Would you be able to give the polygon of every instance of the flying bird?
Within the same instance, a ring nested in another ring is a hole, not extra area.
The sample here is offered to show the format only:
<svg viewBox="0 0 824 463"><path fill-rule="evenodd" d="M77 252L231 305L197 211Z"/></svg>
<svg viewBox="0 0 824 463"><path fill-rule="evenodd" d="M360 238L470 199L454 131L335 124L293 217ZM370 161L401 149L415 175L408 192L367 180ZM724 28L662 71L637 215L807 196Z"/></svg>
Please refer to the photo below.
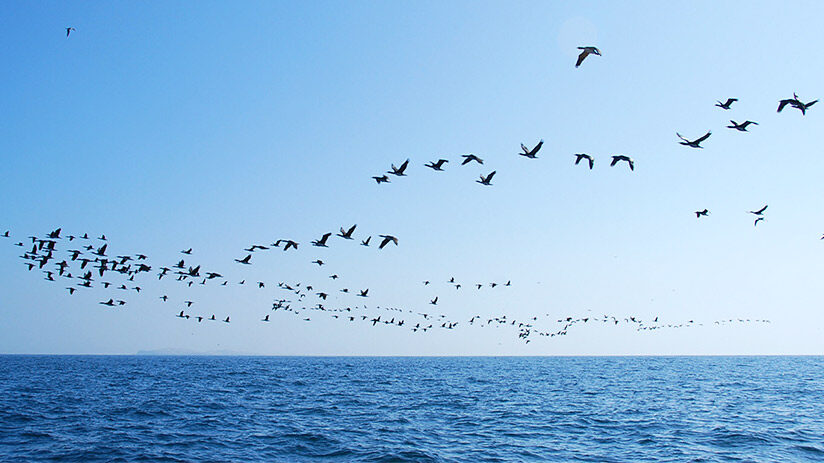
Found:
<svg viewBox="0 0 824 463"><path fill-rule="evenodd" d="M781 112L786 105L788 104L802 112L802 116L806 114L806 110L813 105L818 101L817 99L805 104L806 103L802 103L795 92L792 99L788 99L780 100L777 112Z"/></svg>
<svg viewBox="0 0 824 463"><path fill-rule="evenodd" d="M593 46L587 46L583 47L578 47L578 49L583 51L579 55L575 67L577 68L581 65L585 58L591 54L595 54L596 55L601 56L601 53L599 49Z"/></svg>
<svg viewBox="0 0 824 463"><path fill-rule="evenodd" d="M758 226L757 225L759 222L764 220L764 217L757 217L754 222L754 226Z"/></svg>
<svg viewBox="0 0 824 463"><path fill-rule="evenodd" d="M491 181L493 177L496 173L496 171L493 171L485 177L482 175L480 175L480 180L476 180L476 182L486 186L491 186Z"/></svg>
<svg viewBox="0 0 824 463"><path fill-rule="evenodd" d="M353 239L352 234L357 226L357 223L347 230L346 229L345 231L343 227L340 228L340 233L337 234L337 236L350 240Z"/></svg>
<svg viewBox="0 0 824 463"><path fill-rule="evenodd" d="M589 169L592 170L594 166L594 159L589 155L584 153L575 154L576 159L575 164L575 166L579 164L581 160L585 159L588 161L589 165Z"/></svg>
<svg viewBox="0 0 824 463"><path fill-rule="evenodd" d="M729 98L723 103L719 100L715 106L719 107L725 110L729 110L732 103L733 103L739 100L735 98Z"/></svg>
<svg viewBox="0 0 824 463"><path fill-rule="evenodd" d="M768 208L768 205L766 205L761 208L761 209L754 211L747 211L750 213L758 216L762 216L764 211Z"/></svg>
<svg viewBox="0 0 824 463"><path fill-rule="evenodd" d="M315 240L311 242L312 245L318 247L328 247L326 243L328 239L331 235L331 232L327 233L325 233L319 240Z"/></svg>
<svg viewBox="0 0 824 463"><path fill-rule="evenodd" d="M536 146L530 150L522 142L521 147L523 152L517 154L524 156L528 158L535 159L537 158L536 154L541 148L543 144L543 140L540 140Z"/></svg>
<svg viewBox="0 0 824 463"><path fill-rule="evenodd" d="M711 131L708 131L706 134L699 138L692 141L687 139L678 133L676 131L676 135L683 141L678 144L695 148L704 149L699 144L711 136Z"/></svg>
<svg viewBox="0 0 824 463"><path fill-rule="evenodd" d="M395 167L393 163L391 166L392 171L387 171L387 173L397 176L405 176L406 174L404 173L408 165L409 161L409 159L408 159L399 167Z"/></svg>
<svg viewBox="0 0 824 463"><path fill-rule="evenodd" d="M364 240L362 240L360 244L363 246L367 246L368 248L371 239L371 235Z"/></svg>
<svg viewBox="0 0 824 463"><path fill-rule="evenodd" d="M740 124L736 123L734 120L730 120L730 121L732 125L727 126L727 128L735 129L742 132L746 132L747 131L747 127L751 124L756 125L760 125L756 122L747 120Z"/></svg>
<svg viewBox="0 0 824 463"><path fill-rule="evenodd" d="M376 181L377 184L384 183L390 183L389 179L387 175L382 175L384 176L375 176L371 177Z"/></svg>
<svg viewBox="0 0 824 463"><path fill-rule="evenodd" d="M425 164L425 166L430 168L436 171L443 171L443 164L448 163L449 161L445 159L439 159L436 163L435 161Z"/></svg>
<svg viewBox="0 0 824 463"><path fill-rule="evenodd" d="M464 159L461 165L465 165L472 161L474 161L478 163L479 164L483 164L483 160L475 155L473 154L469 154L467 155L461 155Z"/></svg>
<svg viewBox="0 0 824 463"><path fill-rule="evenodd" d="M250 253L249 255L248 255L242 259L234 259L236 262L247 265L251 265L250 260L252 256Z"/></svg>
<svg viewBox="0 0 824 463"><path fill-rule="evenodd" d="M69 37L71 32L77 30L73 27L67 27L66 30L66 35L67 39Z"/></svg>
<svg viewBox="0 0 824 463"><path fill-rule="evenodd" d="M627 162L632 172L633 170L634 172L634 162L632 158L628 156L622 155L616 155L612 156L612 161L609 166L615 166L618 162L623 161Z"/></svg>
<svg viewBox="0 0 824 463"><path fill-rule="evenodd" d="M379 249L383 249L386 245L392 242L397 246L398 244L398 240L396 237L389 235L378 235L383 238L383 239L380 245L379 244Z"/></svg>
<svg viewBox="0 0 824 463"><path fill-rule="evenodd" d="M708 209L705 208L704 210L700 211L695 211L696 217L696 218L700 218L702 216L708 216L709 212Z"/></svg>

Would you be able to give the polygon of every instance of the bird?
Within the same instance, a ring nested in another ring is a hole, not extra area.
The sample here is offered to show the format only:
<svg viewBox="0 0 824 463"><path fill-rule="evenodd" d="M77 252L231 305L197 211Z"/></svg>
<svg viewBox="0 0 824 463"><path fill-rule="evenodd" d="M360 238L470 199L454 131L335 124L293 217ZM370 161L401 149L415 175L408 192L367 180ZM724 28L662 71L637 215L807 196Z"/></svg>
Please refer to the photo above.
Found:
<svg viewBox="0 0 824 463"><path fill-rule="evenodd" d="M188 248L190 249L179 251L182 253L187 255L191 255L192 253L192 248Z"/></svg>
<svg viewBox="0 0 824 463"><path fill-rule="evenodd" d="M759 222L764 220L764 217L757 217L754 222L754 226L758 226L757 225Z"/></svg>
<svg viewBox="0 0 824 463"><path fill-rule="evenodd" d="M350 240L353 239L352 234L357 226L357 223L347 230L346 229L345 231L343 227L340 228L340 233L337 234L337 236Z"/></svg>
<svg viewBox="0 0 824 463"><path fill-rule="evenodd" d="M483 159L480 158L473 154L469 154L467 155L461 155L464 159L461 165L465 165L472 161L474 161L478 163L479 164L483 164Z"/></svg>
<svg viewBox="0 0 824 463"><path fill-rule="evenodd" d="M729 110L732 103L733 103L739 100L735 98L729 98L723 103L719 100L715 106L719 107L725 110Z"/></svg>
<svg viewBox="0 0 824 463"><path fill-rule="evenodd" d="M253 255L249 254L247 256L242 259L233 259L237 262L242 264L249 265L251 264L250 260L252 256Z"/></svg>
<svg viewBox="0 0 824 463"><path fill-rule="evenodd" d="M766 205L761 208L761 209L754 211L748 211L748 212L757 216L762 216L764 212L768 207L768 205Z"/></svg>
<svg viewBox="0 0 824 463"><path fill-rule="evenodd" d="M696 217L699 218L702 216L708 216L709 212L708 209L705 208L704 210L700 211L695 211Z"/></svg>
<svg viewBox="0 0 824 463"><path fill-rule="evenodd" d="M536 154L541 148L544 142L542 138L535 147L530 150L522 143L521 148L523 152L517 154L524 156L528 158L535 159L537 158Z"/></svg>
<svg viewBox="0 0 824 463"><path fill-rule="evenodd" d="M628 156L622 155L616 155L612 156L612 161L609 166L615 166L618 162L622 161L626 161L630 167L631 171L634 171L634 163L633 159Z"/></svg>
<svg viewBox="0 0 824 463"><path fill-rule="evenodd" d="M818 101L817 99L805 104L806 103L802 103L795 92L792 99L788 99L780 100L777 112L781 112L786 105L788 104L798 109L802 112L802 116L806 114L806 110L813 105Z"/></svg>
<svg viewBox="0 0 824 463"><path fill-rule="evenodd" d="M261 320L264 322L269 322L269 316L268 314Z"/></svg>
<svg viewBox="0 0 824 463"><path fill-rule="evenodd" d="M328 247L326 243L328 239L331 235L331 232L327 233L326 233L320 238L322 239L316 240L311 242L312 245L318 247Z"/></svg>
<svg viewBox="0 0 824 463"><path fill-rule="evenodd" d="M476 180L476 182L486 186L491 186L491 181L493 177L496 173L496 171L493 171L485 177L482 175L480 175L480 180Z"/></svg>
<svg viewBox="0 0 824 463"><path fill-rule="evenodd" d="M77 30L73 27L66 27L66 35L67 39L69 37L71 32Z"/></svg>
<svg viewBox="0 0 824 463"><path fill-rule="evenodd" d="M383 238L383 240L379 246L379 249L383 249L388 243L393 242L397 247L398 243L398 238L395 237L390 235L378 235Z"/></svg>
<svg viewBox="0 0 824 463"><path fill-rule="evenodd" d="M10 231L7 230L2 236L2 237L6 238L10 237Z"/></svg>
<svg viewBox="0 0 824 463"><path fill-rule="evenodd" d="M592 170L594 166L594 160L590 155L583 153L574 154L576 158L575 165L579 164L581 160L585 159L588 160L590 170Z"/></svg>
<svg viewBox="0 0 824 463"><path fill-rule="evenodd" d="M367 289L359 291L358 297L368 297L368 293L369 289L367 287Z"/></svg>
<svg viewBox="0 0 824 463"><path fill-rule="evenodd" d="M297 242L290 240L280 240L278 241L282 241L286 243L283 250L286 251L291 247L298 249L299 242L298 244Z"/></svg>
<svg viewBox="0 0 824 463"><path fill-rule="evenodd" d="M732 125L727 126L727 128L735 129L742 132L746 132L747 130L747 126L751 124L756 125L760 125L756 122L747 120L740 124L736 123L734 120L730 120L730 121Z"/></svg>
<svg viewBox="0 0 824 463"><path fill-rule="evenodd" d="M449 161L445 159L440 159L437 161L433 161L426 164L424 165L436 171L443 171L443 164L448 163Z"/></svg>
<svg viewBox="0 0 824 463"><path fill-rule="evenodd" d="M700 143L707 139L711 135L711 131L708 131L706 134L699 138L692 141L688 140L677 132L676 131L676 135L683 141L678 144L695 148L704 149L700 145Z"/></svg>
<svg viewBox="0 0 824 463"><path fill-rule="evenodd" d="M577 59L575 67L577 68L581 65L585 58L591 54L595 54L596 55L601 56L601 53L599 49L593 46L587 46L583 47L578 47L579 50L582 50Z"/></svg>
<svg viewBox="0 0 824 463"><path fill-rule="evenodd" d="M364 240L362 240L360 244L363 246L367 246L368 248L371 239L371 235Z"/></svg>
<svg viewBox="0 0 824 463"><path fill-rule="evenodd" d="M311 262L320 266L324 265L324 262L322 260L318 259L313 261Z"/></svg>
<svg viewBox="0 0 824 463"><path fill-rule="evenodd" d="M223 319L223 322L228 323L230 323L230 318L228 315L224 321Z"/></svg>
<svg viewBox="0 0 824 463"><path fill-rule="evenodd" d="M405 176L406 174L404 173L408 165L409 161L409 159L408 159L399 167L395 167L393 163L391 166L392 171L387 171L388 174L391 174L397 176Z"/></svg>
<svg viewBox="0 0 824 463"><path fill-rule="evenodd" d="M109 299L108 301L104 302L100 302L100 304L109 306L113 306L115 305L113 299Z"/></svg>
<svg viewBox="0 0 824 463"><path fill-rule="evenodd" d="M382 175L384 176L375 176L371 177L376 181L377 184L384 183L390 183L390 181L387 175Z"/></svg>

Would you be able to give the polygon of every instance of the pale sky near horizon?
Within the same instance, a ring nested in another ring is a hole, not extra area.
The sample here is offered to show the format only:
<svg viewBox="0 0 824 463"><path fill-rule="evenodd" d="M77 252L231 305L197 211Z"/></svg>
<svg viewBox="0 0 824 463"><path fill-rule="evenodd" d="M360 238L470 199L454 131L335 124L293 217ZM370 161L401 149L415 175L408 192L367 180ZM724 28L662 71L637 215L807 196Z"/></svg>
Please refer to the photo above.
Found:
<svg viewBox="0 0 824 463"><path fill-rule="evenodd" d="M823 97L821 37L814 24L824 11L819 2L348 2L7 2L0 5L3 67L0 71L1 232L11 232L0 244L0 353L124 353L165 348L269 354L351 355L824 354L824 323L821 319L824 217L820 132L824 104L811 107L806 116L791 107L777 114L778 101L797 92L804 102ZM143 277L141 294L98 288L68 294L69 281L47 282L39 271L27 272L13 243L59 228L66 234L107 235L110 254L147 253L154 272ZM444 314L461 324L455 329L416 333L405 327L351 323L315 312L300 316L269 311L273 299L287 297L277 282L310 284L331 294L326 306L369 305L368 315L383 314L375 306ZM537 338L525 346L513 328L468 326L469 317L505 315L514 319L618 316L704 325L640 333L628 325L578 324L562 338ZM230 284L188 288L155 276L157 268L181 259L225 275ZM250 267L234 263L251 244L269 244L282 237L300 242L299 250L255 252ZM329 249L311 247L310 241L356 223L355 242L331 236ZM410 158L408 175L378 186L371 178ZM180 311L231 318L231 324L186 321L173 317ZM713 130L702 150L679 146L676 131L692 139ZM580 45L595 45L603 52L574 67ZM520 142L530 146L546 141L536 160L518 156ZM726 128L730 119L757 121L747 134ZM608 163L614 153L634 158L635 171ZM377 250L378 234L397 235L400 245ZM596 158L593 171L572 162L581 151ZM754 228L751 211L767 204L766 220ZM97 303L112 297L128 300L124 308L110 309ZM459 165L465 153L478 153L485 165ZM440 173L422 166L441 157L450 161ZM729 319L769 319L771 323L713 324ZM473 284L509 281L513 286L475 290ZM713 105L729 97L739 98L728 112ZM474 182L495 169L491 188ZM338 290L371 289L365 299ZM446 282L453 276L464 285L459 291ZM696 220L694 211L706 208L711 215ZM372 234L370 249L357 243Z"/></svg>

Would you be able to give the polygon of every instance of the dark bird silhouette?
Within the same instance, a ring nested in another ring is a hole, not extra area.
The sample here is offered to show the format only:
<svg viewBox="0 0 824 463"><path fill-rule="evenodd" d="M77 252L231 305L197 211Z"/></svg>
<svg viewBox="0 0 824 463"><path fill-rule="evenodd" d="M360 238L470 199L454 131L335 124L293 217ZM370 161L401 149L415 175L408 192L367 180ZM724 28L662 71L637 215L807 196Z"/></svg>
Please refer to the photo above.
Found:
<svg viewBox="0 0 824 463"><path fill-rule="evenodd" d="M189 255L193 254L192 253L192 248L190 248L186 250L182 250L181 253Z"/></svg>
<svg viewBox="0 0 824 463"><path fill-rule="evenodd" d="M10 231L6 231L2 236L2 237L7 238L11 237L10 236Z"/></svg>
<svg viewBox="0 0 824 463"><path fill-rule="evenodd" d="M360 244L363 246L367 246L368 248L371 239L371 235L364 240L362 240Z"/></svg>
<svg viewBox="0 0 824 463"><path fill-rule="evenodd" d="M404 173L408 165L409 161L409 159L408 159L399 167L395 167L393 163L391 166L392 171L387 171L388 174L391 174L397 176L405 176L406 174Z"/></svg>
<svg viewBox="0 0 824 463"><path fill-rule="evenodd" d="M476 182L486 186L491 186L491 181L493 177L496 173L496 171L493 171L485 177L482 175L480 175L480 180L476 180Z"/></svg>
<svg viewBox="0 0 824 463"><path fill-rule="evenodd" d="M424 165L436 171L443 171L443 168L442 168L444 164L449 162L448 160L444 159L439 159L436 163L435 161L427 163Z"/></svg>
<svg viewBox="0 0 824 463"><path fill-rule="evenodd" d="M732 125L727 126L727 128L735 129L739 131L746 132L747 130L747 126L751 124L756 125L758 125L758 123L751 121L747 120L740 124L736 123L734 120L730 120L730 121Z"/></svg>
<svg viewBox="0 0 824 463"><path fill-rule="evenodd" d="M107 300L109 301L104 302L100 302L100 304L110 306L114 306L114 300L112 299Z"/></svg>
<svg viewBox="0 0 824 463"><path fill-rule="evenodd" d="M483 160L475 155L473 154L470 154L466 155L461 155L464 159L461 165L465 165L472 161L474 161L478 163L479 164L483 164Z"/></svg>
<svg viewBox="0 0 824 463"><path fill-rule="evenodd" d="M224 321L223 319L223 322L228 323L230 323L230 318L228 315Z"/></svg>
<svg viewBox="0 0 824 463"><path fill-rule="evenodd" d="M71 32L77 30L73 27L66 27L66 35L67 39L69 37Z"/></svg>
<svg viewBox="0 0 824 463"><path fill-rule="evenodd" d="M322 260L318 259L311 262L314 263L320 266L324 265L324 262Z"/></svg>
<svg viewBox="0 0 824 463"><path fill-rule="evenodd" d="M723 103L719 100L715 106L719 107L725 110L729 110L732 103L733 103L739 100L735 98L729 98Z"/></svg>
<svg viewBox="0 0 824 463"><path fill-rule="evenodd" d="M711 131L708 131L706 134L699 138L692 141L687 139L678 133L676 131L676 135L682 140L679 144L695 148L704 149L699 144L711 136Z"/></svg>
<svg viewBox="0 0 824 463"><path fill-rule="evenodd" d="M343 227L340 228L340 232L336 235L343 238L351 240L352 239L352 234L357 226L357 224L355 224L347 230L346 229L345 231Z"/></svg>
<svg viewBox="0 0 824 463"><path fill-rule="evenodd" d="M612 156L612 161L609 166L615 166L618 162L623 161L627 162L632 172L633 170L634 172L634 163L633 159L627 156L623 155L616 155Z"/></svg>
<svg viewBox="0 0 824 463"><path fill-rule="evenodd" d="M326 243L328 239L331 235L331 232L325 234L320 238L322 239L316 240L311 242L312 245L318 247L328 247Z"/></svg>
<svg viewBox="0 0 824 463"><path fill-rule="evenodd" d="M368 297L368 293L369 289L368 288L364 290L361 290L358 295L360 297Z"/></svg>
<svg viewBox="0 0 824 463"><path fill-rule="evenodd" d="M704 210L700 211L695 211L696 217L699 218L702 216L708 216L709 212L708 209L705 208Z"/></svg>
<svg viewBox="0 0 824 463"><path fill-rule="evenodd" d="M264 322L269 322L269 316L268 314L261 320Z"/></svg>
<svg viewBox="0 0 824 463"><path fill-rule="evenodd" d="M234 259L235 261L241 264L250 265L250 260L252 256L253 255L249 254L247 256L242 259Z"/></svg>
<svg viewBox="0 0 824 463"><path fill-rule="evenodd" d="M378 235L383 239L380 245L379 244L379 249L383 249L386 245L392 242L397 246L398 244L398 240L396 237L389 235Z"/></svg>
<svg viewBox="0 0 824 463"><path fill-rule="evenodd" d="M521 145L522 153L518 153L519 155L524 156L528 158L535 159L537 158L536 154L541 148L544 142L541 139L536 146L530 150L522 142Z"/></svg>
<svg viewBox="0 0 824 463"><path fill-rule="evenodd" d="M802 112L802 115L805 115L808 108L815 104L819 100L814 100L806 104L800 101L800 100L795 92L792 99L785 99L780 101L778 107L777 112L781 112L786 105L788 104Z"/></svg>
<svg viewBox="0 0 824 463"><path fill-rule="evenodd" d="M579 50L582 50L577 59L575 67L577 68L581 65L585 58L591 54L595 54L596 55L601 56L601 53L599 49L593 46L587 46L583 47L578 47Z"/></svg>
<svg viewBox="0 0 824 463"><path fill-rule="evenodd" d="M437 305L438 299L437 295L433 300L430 301L430 304L433 305Z"/></svg>
<svg viewBox="0 0 824 463"><path fill-rule="evenodd" d="M579 154L575 154L576 159L575 161L575 165L578 165L581 161L581 160L585 159L587 160L589 165L589 169L592 170L594 166L594 160L590 155L583 153L577 153Z"/></svg>
<svg viewBox="0 0 824 463"><path fill-rule="evenodd" d="M765 205L760 209L756 211L747 211L750 213L758 216L762 216L764 211L768 208L768 205Z"/></svg>
<svg viewBox="0 0 824 463"><path fill-rule="evenodd" d="M384 176L375 176L371 177L376 181L377 184L384 183L390 183L390 181L387 175L382 175Z"/></svg>
<svg viewBox="0 0 824 463"><path fill-rule="evenodd" d="M764 217L757 217L754 222L754 226L758 226L757 225L759 222L764 220Z"/></svg>

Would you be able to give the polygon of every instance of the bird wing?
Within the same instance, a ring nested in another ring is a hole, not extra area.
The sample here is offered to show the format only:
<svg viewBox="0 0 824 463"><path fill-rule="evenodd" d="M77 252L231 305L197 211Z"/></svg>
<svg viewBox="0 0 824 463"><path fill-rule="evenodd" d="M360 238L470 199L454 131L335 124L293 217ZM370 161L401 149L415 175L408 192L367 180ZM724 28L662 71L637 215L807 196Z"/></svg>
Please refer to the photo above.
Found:
<svg viewBox="0 0 824 463"><path fill-rule="evenodd" d="M768 207L768 205L763 206L760 210L756 211L759 214L764 212Z"/></svg>
<svg viewBox="0 0 824 463"><path fill-rule="evenodd" d="M588 156L587 157L589 163L589 167L591 171L592 170L594 166L594 159Z"/></svg>
<svg viewBox="0 0 824 463"><path fill-rule="evenodd" d="M819 101L818 99L817 99L805 104L804 103L805 109L810 107Z"/></svg>
<svg viewBox="0 0 824 463"><path fill-rule="evenodd" d="M778 107L777 112L781 112L786 105L789 104L789 103L794 100L781 100Z"/></svg>
<svg viewBox="0 0 824 463"><path fill-rule="evenodd" d="M487 183L488 182L491 181L491 180L496 173L496 171L492 171L486 178Z"/></svg>
<svg viewBox="0 0 824 463"><path fill-rule="evenodd" d="M698 143L700 143L710 137L711 133L711 131L708 131L705 135L696 140L695 141L696 145Z"/></svg>
<svg viewBox="0 0 824 463"><path fill-rule="evenodd" d="M676 135L682 140L689 143L690 141L681 135L680 133L676 132Z"/></svg>
<svg viewBox="0 0 824 463"><path fill-rule="evenodd" d="M611 161L610 166L613 166L620 160L619 157L615 156L613 156Z"/></svg>
<svg viewBox="0 0 824 463"><path fill-rule="evenodd" d="M407 159L400 167L398 170L398 173L403 173L407 167L409 162L409 159Z"/></svg>
<svg viewBox="0 0 824 463"><path fill-rule="evenodd" d="M587 49L583 47L583 50L578 57L577 60L575 67L579 67L584 60L588 55L591 52Z"/></svg>

